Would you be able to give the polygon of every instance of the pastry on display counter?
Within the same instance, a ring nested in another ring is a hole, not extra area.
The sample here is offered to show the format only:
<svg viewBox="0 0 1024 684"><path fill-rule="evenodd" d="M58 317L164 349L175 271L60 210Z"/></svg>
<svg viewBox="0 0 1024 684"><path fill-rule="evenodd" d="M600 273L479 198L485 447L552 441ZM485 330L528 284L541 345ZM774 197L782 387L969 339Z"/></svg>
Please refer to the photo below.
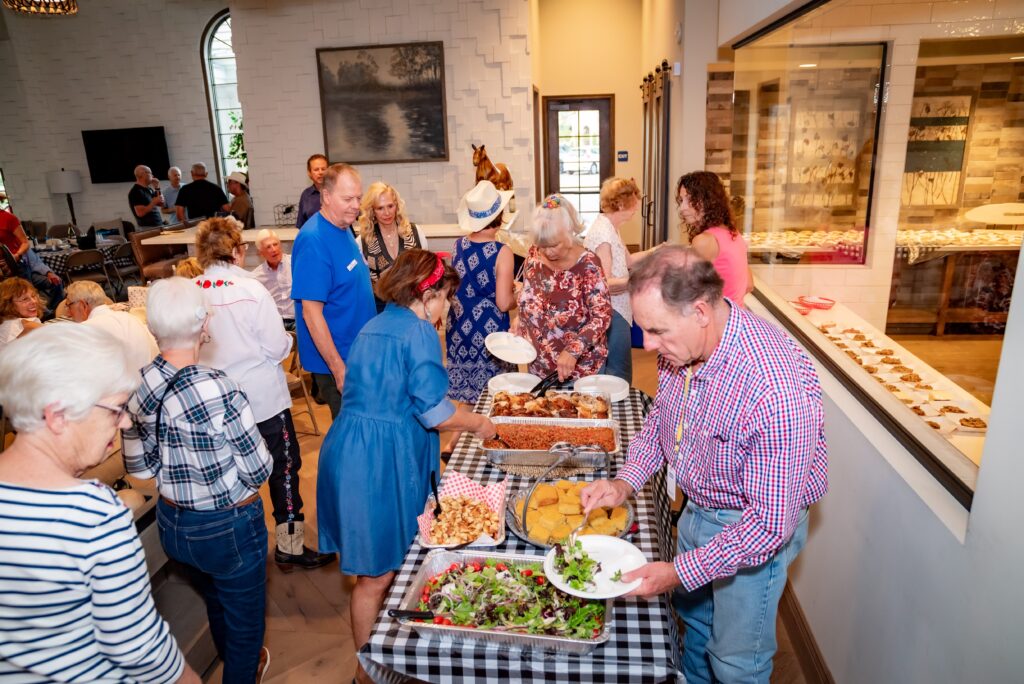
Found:
<svg viewBox="0 0 1024 684"><path fill-rule="evenodd" d="M846 308L838 305L833 310L812 312L807 318L822 334L824 345L828 345L845 354L896 399L907 407L906 420L917 419L943 436L975 463L979 463L990 408L970 394Z"/></svg>

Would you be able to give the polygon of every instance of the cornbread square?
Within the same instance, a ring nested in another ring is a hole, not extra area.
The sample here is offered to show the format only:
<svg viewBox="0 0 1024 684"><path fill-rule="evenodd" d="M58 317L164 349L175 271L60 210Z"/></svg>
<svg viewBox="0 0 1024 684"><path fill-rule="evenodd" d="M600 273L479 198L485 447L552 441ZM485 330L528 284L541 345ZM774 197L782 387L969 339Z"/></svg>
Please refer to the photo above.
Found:
<svg viewBox="0 0 1024 684"><path fill-rule="evenodd" d="M609 514L609 519L613 522L620 523L624 526L628 516L628 510L623 506L618 506L611 510Z"/></svg>
<svg viewBox="0 0 1024 684"><path fill-rule="evenodd" d="M578 502L567 502L558 504L557 508L559 513L566 516L571 515L577 515L581 514L581 508Z"/></svg>
<svg viewBox="0 0 1024 684"><path fill-rule="evenodd" d="M559 500L559 494L558 490L555 486L547 484L538 484L535 490L532 499L538 501L540 506L557 504Z"/></svg>
<svg viewBox="0 0 1024 684"><path fill-rule="evenodd" d="M577 515L566 515L566 522L573 528L577 527L581 523L583 522L583 514Z"/></svg>

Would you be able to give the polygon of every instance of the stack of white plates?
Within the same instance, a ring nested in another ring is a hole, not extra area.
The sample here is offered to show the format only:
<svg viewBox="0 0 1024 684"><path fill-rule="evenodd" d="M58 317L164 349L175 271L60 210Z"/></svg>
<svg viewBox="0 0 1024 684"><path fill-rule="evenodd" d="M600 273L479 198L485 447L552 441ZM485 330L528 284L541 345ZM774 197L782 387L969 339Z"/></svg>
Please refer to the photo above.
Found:
<svg viewBox="0 0 1024 684"><path fill-rule="evenodd" d="M596 391L608 394L612 402L622 401L628 397L630 388L629 383L622 379L615 376L607 375L593 375L576 380L574 384L574 389L581 391Z"/></svg>
<svg viewBox="0 0 1024 684"><path fill-rule="evenodd" d="M492 395L499 391L505 391L519 393L524 392L528 392L542 380L535 375L527 373L506 373L492 377L488 382L488 388Z"/></svg>

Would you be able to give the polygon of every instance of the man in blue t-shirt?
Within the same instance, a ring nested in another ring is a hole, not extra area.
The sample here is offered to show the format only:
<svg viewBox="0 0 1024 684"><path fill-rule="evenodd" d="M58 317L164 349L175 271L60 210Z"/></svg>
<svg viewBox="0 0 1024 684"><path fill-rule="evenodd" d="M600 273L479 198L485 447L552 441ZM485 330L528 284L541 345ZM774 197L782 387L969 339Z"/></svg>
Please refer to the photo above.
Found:
<svg viewBox="0 0 1024 684"><path fill-rule="evenodd" d="M340 410L345 373L345 361L350 347L359 331L376 313L369 271L353 236L352 226L359 214L362 190L360 177L356 169L346 164L339 163L330 166L324 175L320 211L309 218L296 238L292 251L292 297L295 301L299 356L304 368L312 374L322 400L329 405L333 419Z"/></svg>

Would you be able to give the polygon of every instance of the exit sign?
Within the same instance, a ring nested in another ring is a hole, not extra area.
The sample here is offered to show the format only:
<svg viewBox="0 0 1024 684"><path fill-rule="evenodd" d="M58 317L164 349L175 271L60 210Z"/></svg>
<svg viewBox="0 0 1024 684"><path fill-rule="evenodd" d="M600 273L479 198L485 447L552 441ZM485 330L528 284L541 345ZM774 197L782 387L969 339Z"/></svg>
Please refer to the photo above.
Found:
<svg viewBox="0 0 1024 684"><path fill-rule="evenodd" d="M629 155L627 150L617 150L617 162L628 162Z"/></svg>

